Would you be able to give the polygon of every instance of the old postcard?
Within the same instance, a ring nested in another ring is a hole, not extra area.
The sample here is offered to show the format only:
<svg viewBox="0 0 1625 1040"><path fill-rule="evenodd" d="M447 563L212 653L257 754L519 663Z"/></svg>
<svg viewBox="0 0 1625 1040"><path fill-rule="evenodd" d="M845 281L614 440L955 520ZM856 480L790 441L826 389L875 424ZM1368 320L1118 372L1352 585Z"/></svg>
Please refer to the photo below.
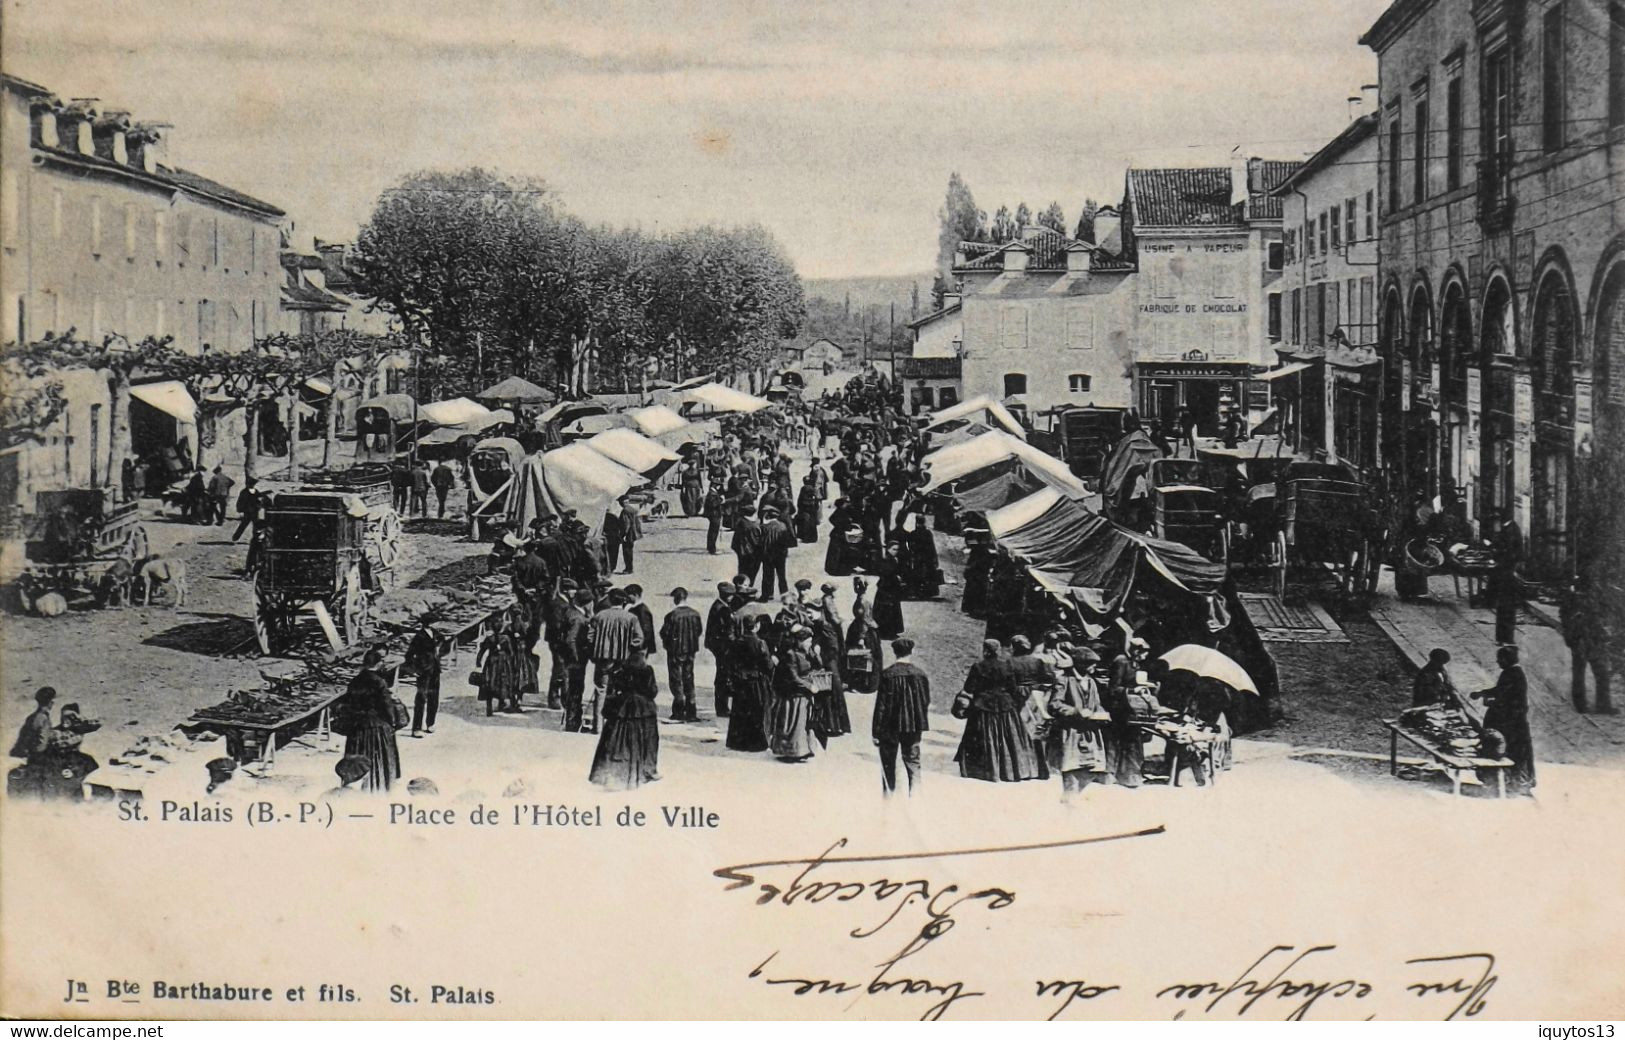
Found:
<svg viewBox="0 0 1625 1040"><path fill-rule="evenodd" d="M1625 721L1625 4L1609 0L1156 0L1025 4L774 2L198 4L7 0L0 49L0 721L10 750L0 817L0 1014L49 1019L1605 1020L1625 1007Z"/></svg>

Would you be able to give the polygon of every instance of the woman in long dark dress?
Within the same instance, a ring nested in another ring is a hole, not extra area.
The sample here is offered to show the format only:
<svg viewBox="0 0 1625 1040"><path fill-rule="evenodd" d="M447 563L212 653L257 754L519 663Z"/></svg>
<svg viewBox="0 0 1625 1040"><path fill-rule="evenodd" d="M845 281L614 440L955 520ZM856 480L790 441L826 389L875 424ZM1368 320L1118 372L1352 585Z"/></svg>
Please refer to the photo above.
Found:
<svg viewBox="0 0 1625 1040"><path fill-rule="evenodd" d="M831 693L840 698L844 712L844 624L835 599L836 587L827 583L821 586L822 597L814 614L813 625L815 643L823 668L831 673Z"/></svg>
<svg viewBox="0 0 1625 1040"><path fill-rule="evenodd" d="M798 537L802 543L817 543L821 509L821 493L813 474L809 474L799 492L796 501L795 523Z"/></svg>
<svg viewBox="0 0 1625 1040"><path fill-rule="evenodd" d="M759 752L768 749L771 724L773 656L761 633L766 617L759 616L745 620L743 633L735 642L733 647L732 702L725 745L730 751Z"/></svg>
<svg viewBox="0 0 1625 1040"><path fill-rule="evenodd" d="M826 551L825 572L831 576L849 576L853 569L852 554L847 533L857 526L848 508L848 499L842 497L836 499L830 518L830 541Z"/></svg>
<svg viewBox="0 0 1625 1040"><path fill-rule="evenodd" d="M393 781L402 776L396 735L394 696L388 683L377 669L382 663L382 654L372 649L363 657L363 668L349 684L342 714L346 724L345 756L358 756L366 761L369 770L359 783L363 791L388 791Z"/></svg>
<svg viewBox="0 0 1625 1040"><path fill-rule="evenodd" d="M774 673L773 684L775 696L772 717L772 735L771 748L774 756L784 761L801 762L813 758L813 702L815 694L808 679L816 665L811 652L811 632L803 627L794 630L796 645L781 655Z"/></svg>
<svg viewBox="0 0 1625 1040"><path fill-rule="evenodd" d="M860 579L853 607L853 619L846 633L846 651L868 650L868 668L862 671L850 670L846 673L847 683L853 690L862 693L874 693L878 687L878 678L881 667L881 638L871 615L871 609L863 594L864 587Z"/></svg>
<svg viewBox="0 0 1625 1040"><path fill-rule="evenodd" d="M488 718L496 711L519 712L519 698L525 676L524 649L521 638L516 634L508 617L504 614L480 648L475 666L480 672L480 684L479 699L485 702Z"/></svg>
<svg viewBox="0 0 1625 1040"><path fill-rule="evenodd" d="M967 528L965 534L967 554L961 603L961 611L974 619L985 620L987 613L992 570L996 558L985 527L980 529Z"/></svg>
<svg viewBox="0 0 1625 1040"><path fill-rule="evenodd" d="M634 642L631 657L614 671L608 682L599 739L589 774L590 782L615 790L628 790L658 780L659 728L655 701L658 694L657 681L639 643Z"/></svg>
<svg viewBox="0 0 1625 1040"><path fill-rule="evenodd" d="M874 619L879 639L891 640L902 636L906 630L902 610L902 568L898 556L899 544L895 540L887 544L876 566L878 576L874 606Z"/></svg>
<svg viewBox="0 0 1625 1040"><path fill-rule="evenodd" d="M1536 780L1531 731L1528 719L1528 695L1527 680L1519 662L1519 652L1516 647L1504 646L1497 651L1497 661L1502 670L1494 687L1474 694L1472 698L1485 700L1486 707L1482 725L1484 730L1500 732L1505 741L1505 757L1515 763L1507 772L1507 788L1516 794L1532 794Z"/></svg>
<svg viewBox="0 0 1625 1040"><path fill-rule="evenodd" d="M1015 674L997 641L989 639L984 642L983 658L971 667L962 690L952 705L951 714L967 722L956 758L963 777L993 782L1014 782L1045 779L1048 770L1042 767L1032 739L1020 718L1020 703Z"/></svg>
<svg viewBox="0 0 1625 1040"><path fill-rule="evenodd" d="M900 533L901 550L899 556L903 569L903 593L909 599L934 599L938 594L942 579L937 551L932 533L926 522L923 512L913 510L906 513L907 520L900 520L903 529Z"/></svg>

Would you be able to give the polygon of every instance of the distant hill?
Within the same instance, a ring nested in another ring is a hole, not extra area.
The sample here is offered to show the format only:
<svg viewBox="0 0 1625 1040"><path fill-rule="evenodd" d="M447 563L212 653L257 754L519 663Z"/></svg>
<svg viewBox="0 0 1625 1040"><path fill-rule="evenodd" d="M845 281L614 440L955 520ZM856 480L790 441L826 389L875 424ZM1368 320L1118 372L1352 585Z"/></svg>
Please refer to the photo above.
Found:
<svg viewBox="0 0 1625 1040"><path fill-rule="evenodd" d="M849 294L851 307L855 310L865 306L874 306L888 309L895 301L898 309L898 317L901 322L909 308L913 286L919 284L922 314L928 309L934 272L927 270L918 274L897 276L857 277L826 279L804 279L803 283L806 296L823 298L844 304Z"/></svg>

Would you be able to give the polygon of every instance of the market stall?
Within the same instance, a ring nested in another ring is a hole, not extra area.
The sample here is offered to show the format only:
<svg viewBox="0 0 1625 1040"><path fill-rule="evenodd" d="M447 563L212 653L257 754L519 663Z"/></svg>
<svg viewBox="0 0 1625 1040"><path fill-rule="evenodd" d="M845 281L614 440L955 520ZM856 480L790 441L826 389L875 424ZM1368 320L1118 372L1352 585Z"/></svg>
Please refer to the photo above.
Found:
<svg viewBox="0 0 1625 1040"><path fill-rule="evenodd" d="M938 435L948 433L967 423L977 423L990 430L997 429L1014 437L1025 439L1025 430L1015 416L999 402L987 396L977 396L933 413L923 429Z"/></svg>
<svg viewBox="0 0 1625 1040"><path fill-rule="evenodd" d="M631 429L617 428L603 431L587 439L584 444L629 469L636 471L651 481L657 480L675 463L680 460L680 456L657 442Z"/></svg>
<svg viewBox="0 0 1625 1040"><path fill-rule="evenodd" d="M929 478L927 490L939 488L1013 458L1033 477L1072 499L1083 499L1089 494L1088 490L1061 461L1034 448L1022 440L1001 431L991 431L974 439L933 452L925 457L924 462Z"/></svg>
<svg viewBox="0 0 1625 1040"><path fill-rule="evenodd" d="M706 412L750 414L768 407L770 402L760 397L714 382L708 382L683 392L682 397L686 410Z"/></svg>
<svg viewBox="0 0 1625 1040"><path fill-rule="evenodd" d="M1426 755L1432 767L1444 773L1451 782L1453 794L1461 796L1464 783L1479 783L1478 777L1489 772L1494 775L1498 797L1506 798L1506 770L1515 765L1510 758L1485 756L1484 739L1479 727L1461 708L1454 706L1432 706L1407 710L1394 719L1382 719L1382 723L1390 732L1390 772L1397 777L1399 743L1402 739Z"/></svg>

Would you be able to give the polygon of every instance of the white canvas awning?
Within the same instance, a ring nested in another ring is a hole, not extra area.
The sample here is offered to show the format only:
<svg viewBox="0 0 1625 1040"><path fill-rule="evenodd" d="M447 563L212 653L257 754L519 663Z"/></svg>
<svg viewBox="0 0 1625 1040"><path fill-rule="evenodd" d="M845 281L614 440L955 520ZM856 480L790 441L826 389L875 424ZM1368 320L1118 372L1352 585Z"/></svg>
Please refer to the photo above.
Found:
<svg viewBox="0 0 1625 1040"><path fill-rule="evenodd" d="M1017 438L1000 431L991 431L978 437L931 453L923 460L929 468L930 480L928 487L933 489L989 467L1007 459L1016 458L1032 475L1069 498L1078 500L1088 496L1088 490L1065 464Z"/></svg>
<svg viewBox="0 0 1625 1040"><path fill-rule="evenodd" d="M641 474L656 474L679 460L680 456L658 443L631 429L620 428L602 431L583 442L589 447L616 462Z"/></svg>
<svg viewBox="0 0 1625 1040"><path fill-rule="evenodd" d="M442 426L460 426L482 419L490 414L490 409L468 398L460 397L421 405L419 410L421 417Z"/></svg>
<svg viewBox="0 0 1625 1040"><path fill-rule="evenodd" d="M987 425L996 426L1011 435L1025 440L1025 431L1019 422L1001 403L986 396L978 396L934 413L925 428L929 430L957 420L968 419L979 419L985 412Z"/></svg>
<svg viewBox="0 0 1625 1040"><path fill-rule="evenodd" d="M656 405L634 410L627 413L645 437L657 437L680 429L689 424L687 420L670 408L663 405Z"/></svg>
<svg viewBox="0 0 1625 1040"><path fill-rule="evenodd" d="M1261 381L1270 381L1304 371L1311 367L1309 363L1300 361L1294 361L1276 369L1259 374L1255 378Z"/></svg>
<svg viewBox="0 0 1625 1040"><path fill-rule="evenodd" d="M131 386L130 395L186 424L196 424L196 404L182 383L174 380Z"/></svg>
<svg viewBox="0 0 1625 1040"><path fill-rule="evenodd" d="M718 383L711 382L687 391L684 396L686 400L713 411L722 412L753 413L769 406L770 402L764 399Z"/></svg>
<svg viewBox="0 0 1625 1040"><path fill-rule="evenodd" d="M996 538L1027 526L1050 509L1062 497L1054 489L1046 487L1032 494L986 514L990 534Z"/></svg>

